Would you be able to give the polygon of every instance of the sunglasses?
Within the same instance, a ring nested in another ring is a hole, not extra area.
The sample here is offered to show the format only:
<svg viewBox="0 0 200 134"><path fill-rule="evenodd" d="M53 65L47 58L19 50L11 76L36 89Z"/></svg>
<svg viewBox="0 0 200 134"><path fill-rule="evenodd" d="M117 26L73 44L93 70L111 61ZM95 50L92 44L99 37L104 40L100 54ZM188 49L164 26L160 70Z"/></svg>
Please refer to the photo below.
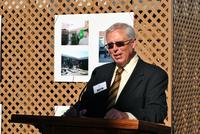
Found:
<svg viewBox="0 0 200 134"><path fill-rule="evenodd" d="M120 41L108 43L104 46L108 49L112 49L114 46L115 45L118 47L122 47L128 44L129 43L131 43L129 42L133 40L131 39L124 41Z"/></svg>

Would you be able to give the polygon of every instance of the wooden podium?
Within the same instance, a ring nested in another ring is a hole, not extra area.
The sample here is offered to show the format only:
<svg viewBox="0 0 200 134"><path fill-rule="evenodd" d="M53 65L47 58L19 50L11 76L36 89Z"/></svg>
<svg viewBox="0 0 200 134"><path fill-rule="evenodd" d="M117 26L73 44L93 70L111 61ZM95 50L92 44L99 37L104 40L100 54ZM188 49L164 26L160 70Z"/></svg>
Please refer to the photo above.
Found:
<svg viewBox="0 0 200 134"><path fill-rule="evenodd" d="M43 134L139 134L137 133L146 134L169 134L171 133L171 129L170 127L154 123L147 122L143 121L131 120L111 120L96 118L85 118L65 117L45 116L25 115L12 115L11 118L10 122L13 123L24 123L34 125Z"/></svg>

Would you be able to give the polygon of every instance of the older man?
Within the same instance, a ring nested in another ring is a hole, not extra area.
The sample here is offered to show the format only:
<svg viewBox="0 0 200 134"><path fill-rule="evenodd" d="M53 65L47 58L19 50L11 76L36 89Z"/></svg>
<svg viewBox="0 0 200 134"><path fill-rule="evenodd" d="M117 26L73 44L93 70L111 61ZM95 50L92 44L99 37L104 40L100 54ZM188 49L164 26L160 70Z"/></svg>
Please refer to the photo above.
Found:
<svg viewBox="0 0 200 134"><path fill-rule="evenodd" d="M168 84L168 77L166 72L157 66L149 64L145 62L139 57L135 51L136 43L136 39L134 29L130 26L124 23L116 23L107 29L105 34L106 44L105 46L108 51L114 62L103 65L94 69L91 78L87 84L86 90L81 97L80 101L75 104L74 107L67 111L64 115L73 115L71 114L78 111L79 115L89 117L99 117L107 119L135 119L148 121L155 122L163 122L167 114L167 108L165 90Z"/></svg>

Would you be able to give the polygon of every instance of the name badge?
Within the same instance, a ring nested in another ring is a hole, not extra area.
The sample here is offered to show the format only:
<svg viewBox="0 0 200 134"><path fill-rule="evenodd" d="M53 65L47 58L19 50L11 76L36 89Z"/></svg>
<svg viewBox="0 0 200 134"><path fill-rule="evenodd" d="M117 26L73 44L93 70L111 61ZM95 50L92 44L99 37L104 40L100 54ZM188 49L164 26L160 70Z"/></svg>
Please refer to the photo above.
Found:
<svg viewBox="0 0 200 134"><path fill-rule="evenodd" d="M93 87L94 94L98 93L107 89L107 87L106 82L101 82L103 83L100 83L94 86Z"/></svg>

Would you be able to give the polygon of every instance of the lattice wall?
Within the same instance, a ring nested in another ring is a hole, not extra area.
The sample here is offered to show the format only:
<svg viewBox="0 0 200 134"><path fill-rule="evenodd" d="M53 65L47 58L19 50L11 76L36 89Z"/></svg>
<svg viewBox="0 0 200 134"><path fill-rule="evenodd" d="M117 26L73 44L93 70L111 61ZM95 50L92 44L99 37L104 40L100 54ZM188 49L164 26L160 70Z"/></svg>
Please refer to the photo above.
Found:
<svg viewBox="0 0 200 134"><path fill-rule="evenodd" d="M137 38L138 44L137 51L143 59L149 62L157 65L161 67L168 72L169 80L169 88L167 92L168 102L168 117L165 123L170 126L171 126L171 75L172 67L171 69L172 57L171 58L172 50L172 21L171 14L172 12L171 1L154 1L154 2L146 0L147 1L140 2L142 1L134 1L135 24L135 29L137 34Z"/></svg>
<svg viewBox="0 0 200 134"><path fill-rule="evenodd" d="M173 71L173 121L174 133L179 134L200 134L200 46L200 13L200 0L189 1L183 0L175 0L174 3L174 51L173 56L174 58Z"/></svg>
<svg viewBox="0 0 200 134"><path fill-rule="evenodd" d="M0 101L3 105L3 115L2 134L13 133L30 134L35 133L39 133L37 129L29 125L19 124L13 124L8 122L12 114L18 113L21 114L46 115L53 115L53 105L68 105L75 102L85 84L86 83L55 83L53 79L54 71L53 67L54 65L54 15L61 14L94 13L121 12L126 12L134 11L135 15L135 24L136 32L138 37L137 41L138 45L137 50L140 56L147 61L159 65L168 72L169 76L171 76L171 5L171 1L162 1L140 0L132 2L129 0L17 0L2 0L0 3L0 12L2 16L2 80L0 84ZM171 101L170 83L168 93L169 112L168 118L166 124L170 125L171 117L170 115Z"/></svg>

